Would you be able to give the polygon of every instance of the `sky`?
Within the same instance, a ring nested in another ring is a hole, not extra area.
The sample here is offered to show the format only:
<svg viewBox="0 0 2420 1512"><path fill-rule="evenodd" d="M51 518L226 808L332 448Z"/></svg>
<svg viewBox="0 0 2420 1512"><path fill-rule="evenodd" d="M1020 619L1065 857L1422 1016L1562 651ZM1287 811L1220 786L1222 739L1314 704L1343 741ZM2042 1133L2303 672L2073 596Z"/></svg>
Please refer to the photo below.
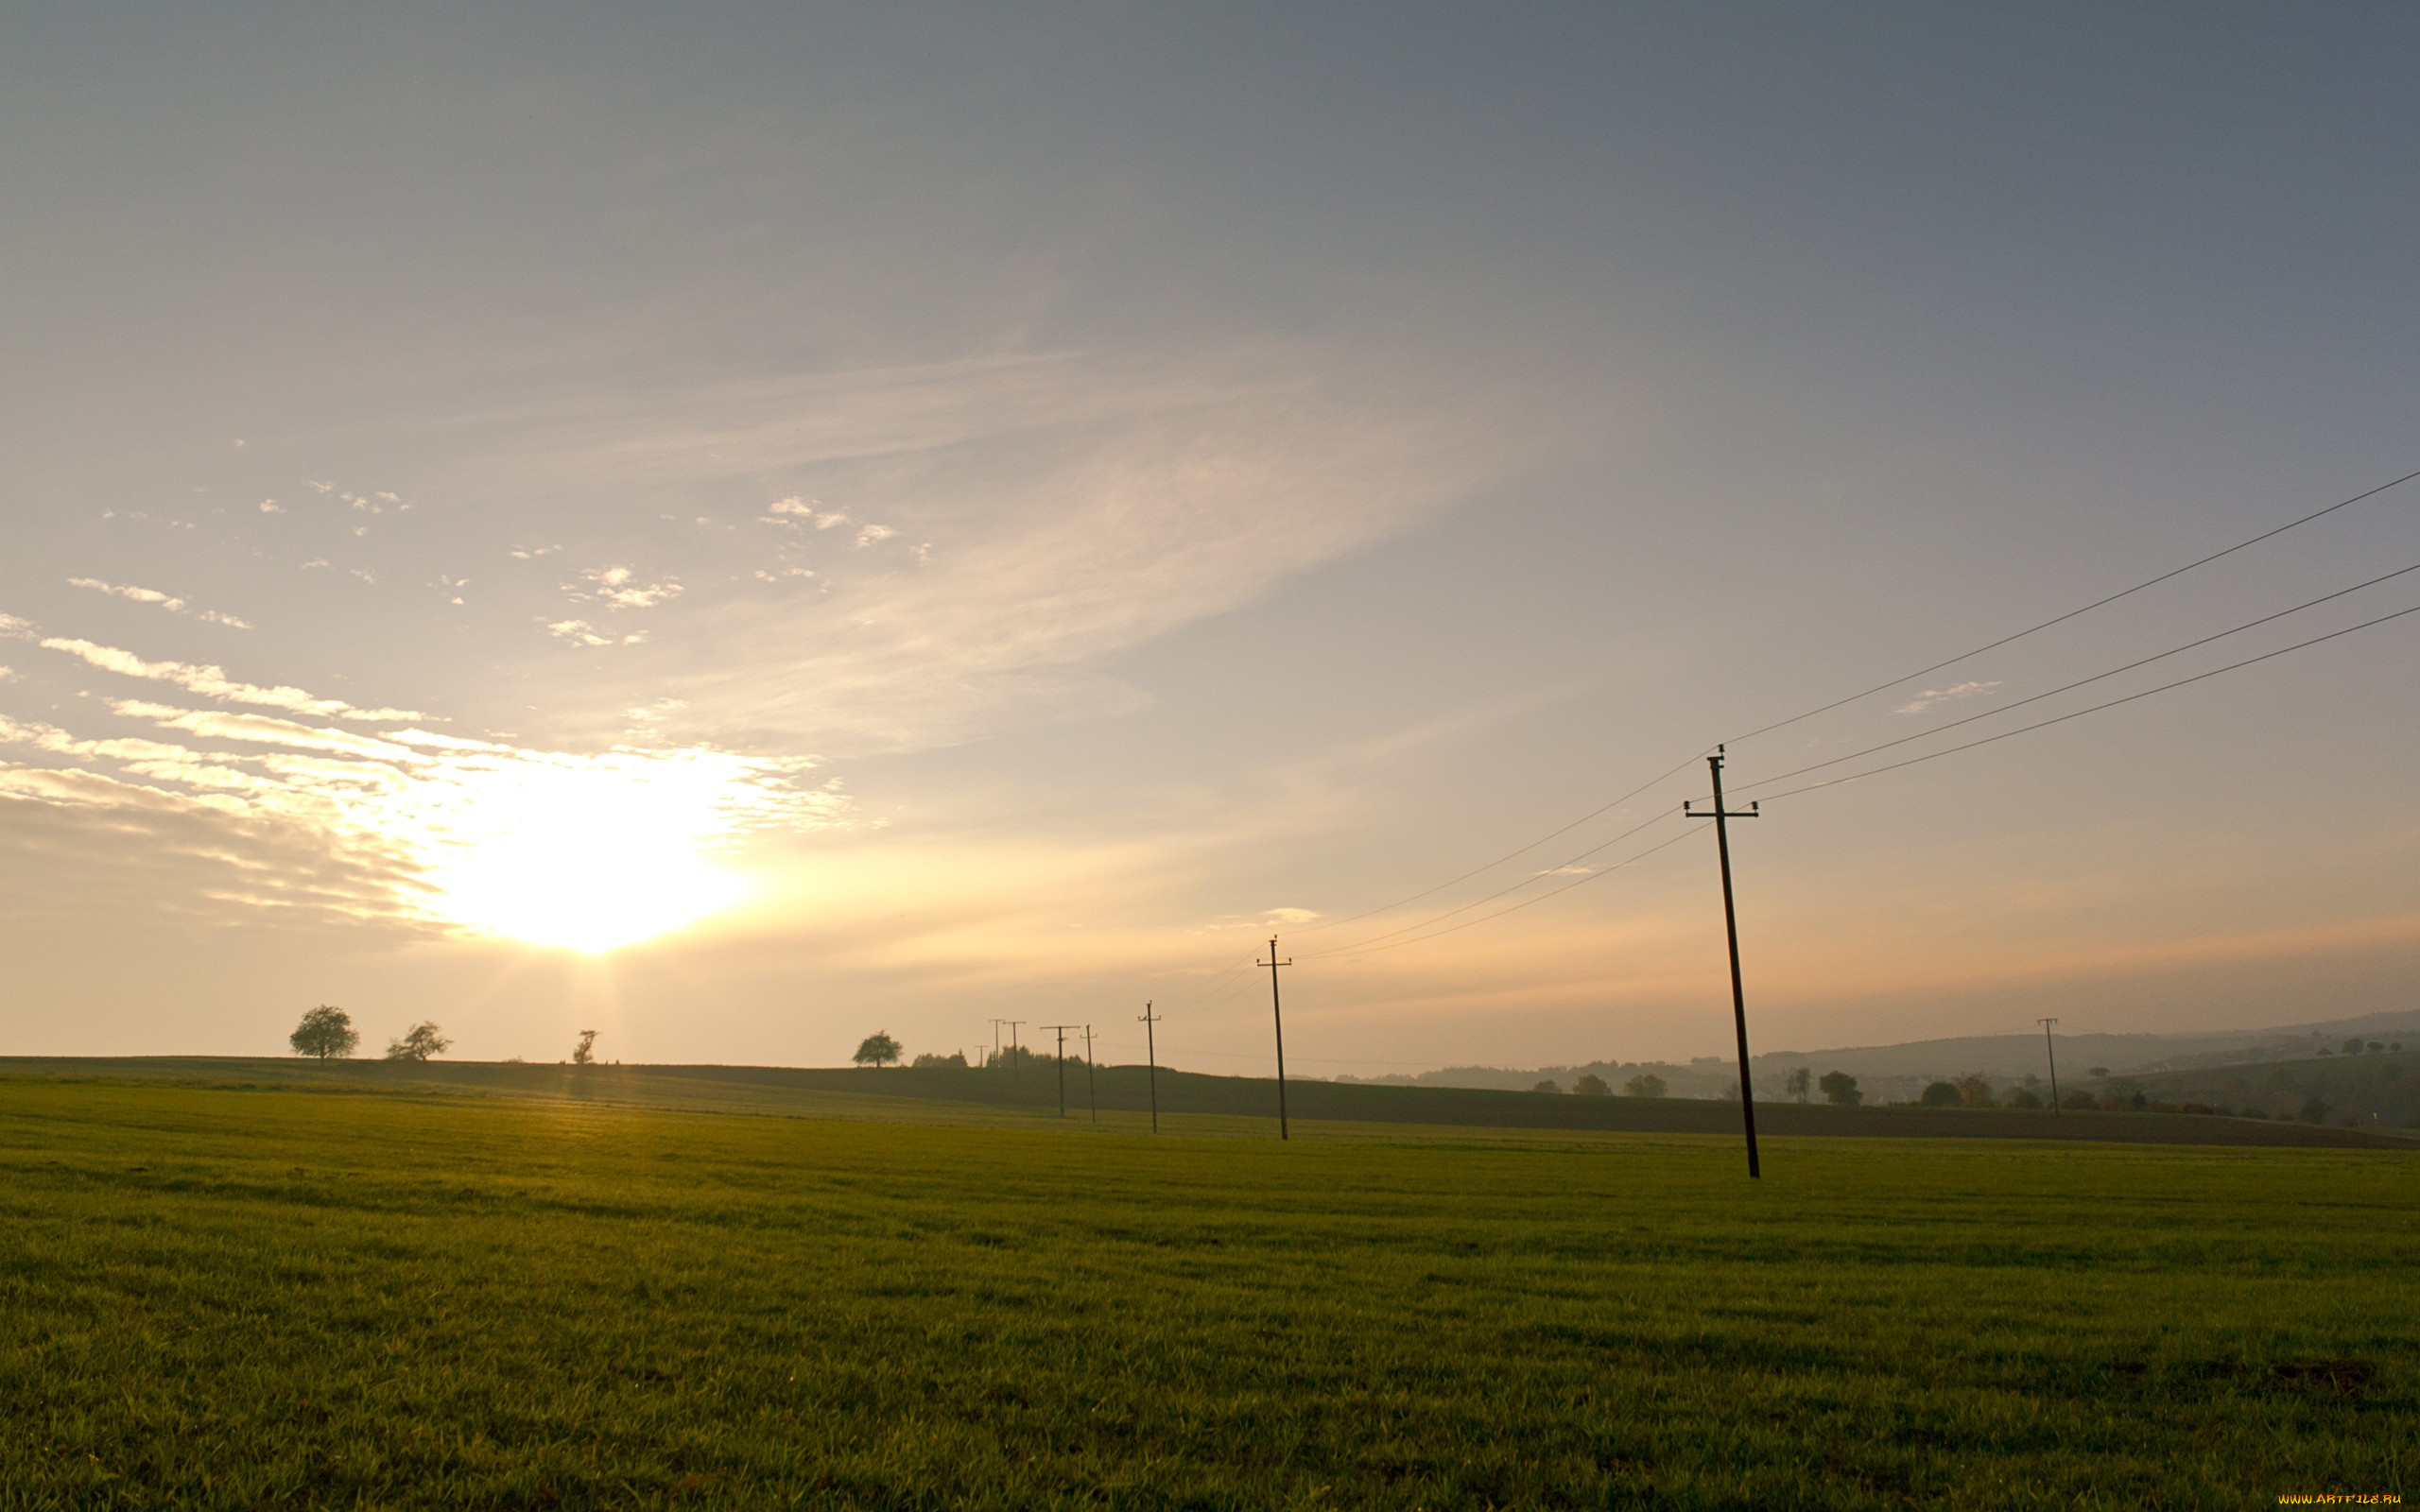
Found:
<svg viewBox="0 0 2420 1512"><path fill-rule="evenodd" d="M1305 1075L1728 1055L1732 1025L1713 835L1679 815L1728 743L1742 956L1757 1051L2024 1029L2047 1014L2074 1033L2251 1027L2409 1006L2420 942L2418 616L2420 573L2295 608L2420 562L2418 480L1981 655L1899 679L2418 470L2419 16L2400 6L1297 6L131 5L95 0L0 19L0 1052L272 1055L309 1005L344 1005L371 1048L429 1018L471 1058L562 1059L583 1027L607 1059L831 1064L882 1028L918 1054L1090 1023L1103 1059L1139 1060L1148 1002L1166 1061L1206 1072L1270 1070L1269 939L1282 954L1288 1070ZM1800 790L2274 652L2257 664L1860 781Z"/></svg>

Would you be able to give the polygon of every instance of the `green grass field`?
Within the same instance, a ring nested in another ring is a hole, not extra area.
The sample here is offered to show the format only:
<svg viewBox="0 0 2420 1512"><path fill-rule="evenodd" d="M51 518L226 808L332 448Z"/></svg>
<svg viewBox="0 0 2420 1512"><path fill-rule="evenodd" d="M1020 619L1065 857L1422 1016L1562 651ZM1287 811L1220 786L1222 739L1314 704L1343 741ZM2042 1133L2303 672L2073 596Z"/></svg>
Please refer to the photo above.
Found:
<svg viewBox="0 0 2420 1512"><path fill-rule="evenodd" d="M1419 1130L1305 1124L1298 1139L1169 1138L963 1108L951 1121L743 1116L508 1098L0 1077L7 1226L0 1232L0 1507L321 1506L1442 1507L2257 1506L2291 1491L2402 1491L2420 1462L2420 1332L2410 1281L2420 1253L2420 1166L2408 1150L2210 1148L2024 1142L1772 1139L1763 1183L1745 1182L1734 1141L1688 1135Z"/></svg>

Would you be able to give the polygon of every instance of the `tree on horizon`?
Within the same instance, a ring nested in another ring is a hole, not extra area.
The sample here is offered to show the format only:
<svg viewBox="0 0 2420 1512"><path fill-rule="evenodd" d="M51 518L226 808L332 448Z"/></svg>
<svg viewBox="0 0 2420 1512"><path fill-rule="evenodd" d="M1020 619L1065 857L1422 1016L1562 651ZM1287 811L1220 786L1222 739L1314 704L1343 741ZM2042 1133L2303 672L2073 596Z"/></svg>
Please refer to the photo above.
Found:
<svg viewBox="0 0 2420 1512"><path fill-rule="evenodd" d="M878 1031L863 1040L852 1057L858 1066L877 1069L897 1063L902 1055L902 1048L899 1041L885 1031Z"/></svg>
<svg viewBox="0 0 2420 1512"><path fill-rule="evenodd" d="M410 1027L402 1037L390 1041L384 1057L390 1060L425 1061L444 1053L451 1045L451 1041L442 1036L440 1026L433 1021L424 1021Z"/></svg>
<svg viewBox="0 0 2420 1512"><path fill-rule="evenodd" d="M307 1011L289 1037L289 1043L296 1053L321 1060L349 1057L358 1043L359 1035L353 1026L349 1014L336 1005L320 1005Z"/></svg>

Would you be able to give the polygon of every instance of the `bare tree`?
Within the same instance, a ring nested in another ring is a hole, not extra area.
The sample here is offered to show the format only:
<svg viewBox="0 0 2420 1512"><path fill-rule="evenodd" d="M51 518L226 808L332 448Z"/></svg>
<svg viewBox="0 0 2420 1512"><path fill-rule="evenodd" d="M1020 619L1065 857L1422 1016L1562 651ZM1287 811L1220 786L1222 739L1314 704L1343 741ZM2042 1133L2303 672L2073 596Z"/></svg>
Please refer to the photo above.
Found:
<svg viewBox="0 0 2420 1512"><path fill-rule="evenodd" d="M424 1061L444 1053L451 1045L451 1040L443 1037L438 1024L432 1021L424 1021L412 1026L399 1039L391 1040L386 1052L386 1059Z"/></svg>
<svg viewBox="0 0 2420 1512"><path fill-rule="evenodd" d="M334 1005L320 1005L306 1012L289 1038L289 1043L297 1054L321 1059L348 1057L357 1045L359 1038L347 1012Z"/></svg>
<svg viewBox="0 0 2420 1512"><path fill-rule="evenodd" d="M1792 1070L1785 1080L1785 1091L1799 1103L1807 1103L1812 1084L1811 1068L1802 1066Z"/></svg>
<svg viewBox="0 0 2420 1512"><path fill-rule="evenodd" d="M591 1028L581 1030L571 1058L575 1065L586 1066L594 1063L593 1047L598 1034L597 1030Z"/></svg>

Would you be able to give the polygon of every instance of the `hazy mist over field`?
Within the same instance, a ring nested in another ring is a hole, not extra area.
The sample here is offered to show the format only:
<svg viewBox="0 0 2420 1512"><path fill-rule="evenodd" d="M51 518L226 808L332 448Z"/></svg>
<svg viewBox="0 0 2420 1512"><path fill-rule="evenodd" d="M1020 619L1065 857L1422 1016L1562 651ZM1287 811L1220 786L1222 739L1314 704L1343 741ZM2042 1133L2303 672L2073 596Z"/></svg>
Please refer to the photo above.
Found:
<svg viewBox="0 0 2420 1512"><path fill-rule="evenodd" d="M1167 1060L1199 1072L1266 1070L1268 936L1288 954L1288 1064L1312 1075L1729 1055L1730 1011L1712 839L1679 819L1718 741L1758 820L1734 828L1749 1002L1761 1050L2000 1035L2052 1013L2074 1034L2237 1029L2409 1009L2420 942L2415 614L2066 724L1833 789L1789 790L2130 694L2420 605L2419 573L1857 765L1782 774L1961 721L2420 562L2418 481L2006 647L1753 739L1742 734L1988 642L2420 469L2412 9L1836 7L177 7L90 3L0 20L0 294L12 358L0 377L0 1034L9 1054L271 1054L308 1005L343 1004L372 1036L441 1018L459 1057L558 1059L589 1025L614 1059L836 1063L877 1026L916 1051L989 1045L994 1017L1098 1024L1104 1058L1140 1060L1146 999ZM1544 846L1478 868L1636 790Z"/></svg>

